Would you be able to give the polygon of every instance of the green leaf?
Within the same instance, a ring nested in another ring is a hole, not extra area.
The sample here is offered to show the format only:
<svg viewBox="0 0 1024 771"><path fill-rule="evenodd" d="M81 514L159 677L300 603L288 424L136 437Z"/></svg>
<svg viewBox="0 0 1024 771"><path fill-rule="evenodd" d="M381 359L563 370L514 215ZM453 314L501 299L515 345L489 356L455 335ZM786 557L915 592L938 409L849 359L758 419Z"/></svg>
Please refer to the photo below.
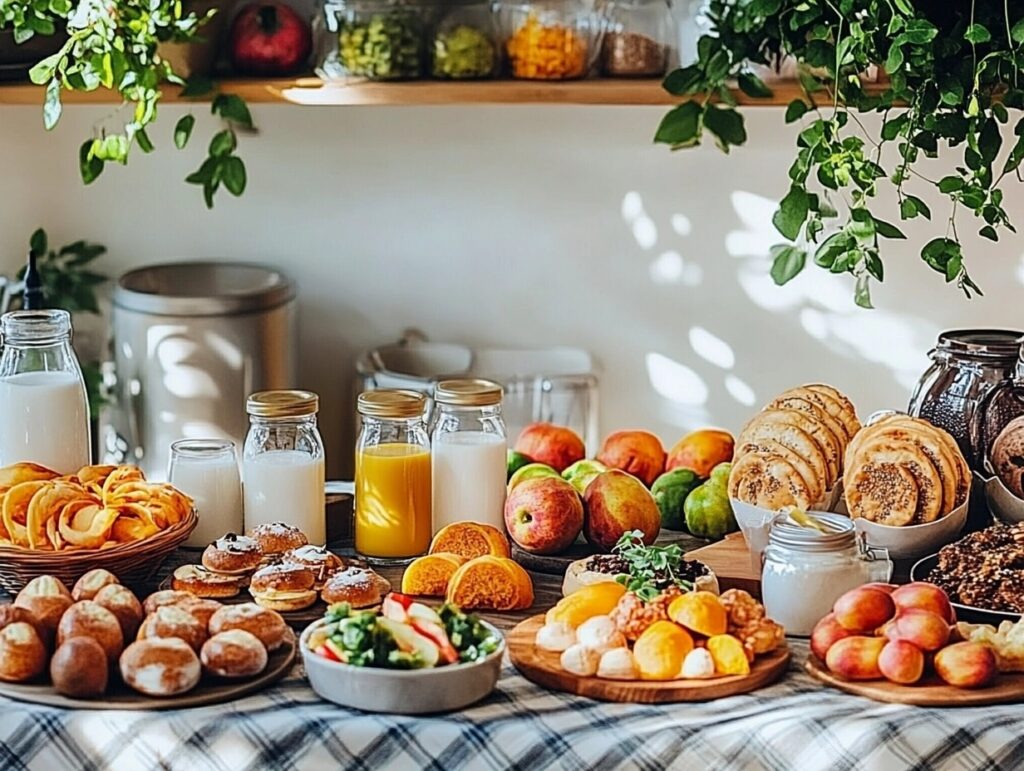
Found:
<svg viewBox="0 0 1024 771"><path fill-rule="evenodd" d="M753 98L770 98L773 94L772 90L756 75L750 72L741 72L737 78L738 85L745 94Z"/></svg>
<svg viewBox="0 0 1024 771"><path fill-rule="evenodd" d="M685 68L677 69L669 73L663 81L662 86L668 93L678 96L690 94L699 91L703 80L703 73L697 65L692 65Z"/></svg>
<svg viewBox="0 0 1024 771"><path fill-rule="evenodd" d="M883 264L877 252L869 251L866 255L866 268L869 274L880 282L884 280L884 269Z"/></svg>
<svg viewBox="0 0 1024 771"><path fill-rule="evenodd" d="M881 135L884 140L891 141L895 139L906 126L909 121L909 116L905 113L885 122L882 128Z"/></svg>
<svg viewBox="0 0 1024 771"><path fill-rule="evenodd" d="M791 245L778 245L771 248L770 254L773 261L770 273L775 283L780 286L786 284L802 271L806 262L806 251Z"/></svg>
<svg viewBox="0 0 1024 771"><path fill-rule="evenodd" d="M941 179L938 185L940 192L947 194L961 190L964 186L964 181L960 176L949 175Z"/></svg>
<svg viewBox="0 0 1024 771"><path fill-rule="evenodd" d="M785 114L785 123L790 124L800 119L803 115L807 113L810 108L802 99L795 99L788 104Z"/></svg>
<svg viewBox="0 0 1024 771"><path fill-rule="evenodd" d="M870 293L870 275L865 273L858 276L856 281L854 299L857 306L866 309L873 309Z"/></svg>
<svg viewBox="0 0 1024 771"><path fill-rule="evenodd" d="M1024 18L1020 18L1013 26L1011 30L1011 37L1013 41L1019 44L1024 43Z"/></svg>
<svg viewBox="0 0 1024 771"><path fill-rule="evenodd" d="M48 242L46 233L44 229L38 228L30 238L30 251L38 258L45 256L48 251Z"/></svg>
<svg viewBox="0 0 1024 771"><path fill-rule="evenodd" d="M47 86L45 93L44 108L43 107L44 126L46 130L52 130L59 121L62 111L60 79L54 78Z"/></svg>
<svg viewBox="0 0 1024 771"><path fill-rule="evenodd" d="M775 213L772 221L777 230L787 239L794 240L798 237L801 229L807 217L809 209L809 197L804 189L796 186L792 186L786 196L780 201L779 208Z"/></svg>
<svg viewBox="0 0 1024 771"><path fill-rule="evenodd" d="M180 96L183 98L195 98L204 96L212 92L214 86L213 81L205 77L197 75L190 76L181 91Z"/></svg>
<svg viewBox="0 0 1024 771"><path fill-rule="evenodd" d="M743 117L735 109L717 107L713 105L706 105L703 122L705 128L715 136L719 147L724 152L728 153L730 145L742 145L747 140Z"/></svg>
<svg viewBox="0 0 1024 771"><path fill-rule="evenodd" d="M238 124L246 128L253 128L253 122L249 109L242 98L233 94L219 94L213 101L211 110L214 114L218 114L224 119Z"/></svg>
<svg viewBox="0 0 1024 771"><path fill-rule="evenodd" d="M1002 139L999 124L992 118L986 120L978 137L978 148L980 153L986 164L990 164L997 158L1002 143Z"/></svg>
<svg viewBox="0 0 1024 771"><path fill-rule="evenodd" d="M190 138L195 122L194 115L188 114L181 117L176 124L174 132L174 144L179 150L184 148L187 144Z"/></svg>
<svg viewBox="0 0 1024 771"><path fill-rule="evenodd" d="M675 146L688 146L694 144L699 140L700 120L702 113L702 107L695 101L690 101L682 104L668 112L663 118L656 132L654 141Z"/></svg>
<svg viewBox="0 0 1024 771"><path fill-rule="evenodd" d="M225 158L223 164L223 181L226 188L236 197L241 195L245 190L247 179L245 165L241 158L232 155Z"/></svg>
<svg viewBox="0 0 1024 771"><path fill-rule="evenodd" d="M983 25L978 23L974 23L968 27L964 35L966 40L974 44L989 42L992 38L991 34L987 28Z"/></svg>
<svg viewBox="0 0 1024 771"><path fill-rule="evenodd" d="M91 184L102 173L104 166L104 162L95 156L93 149L96 140L87 140L81 145L79 153L79 162L80 174L85 185Z"/></svg>
<svg viewBox="0 0 1024 771"><path fill-rule="evenodd" d="M998 234L996 230L990 225L986 225L979 230L979 235L992 241L998 241Z"/></svg>
<svg viewBox="0 0 1024 771"><path fill-rule="evenodd" d="M906 239L905 234L894 225L874 217L875 231L881 237L889 239Z"/></svg>
<svg viewBox="0 0 1024 771"><path fill-rule="evenodd" d="M704 67L705 78L711 84L716 84L726 79L728 75L731 64L730 56L726 49L720 48L709 58Z"/></svg>
<svg viewBox="0 0 1024 771"><path fill-rule="evenodd" d="M149 153L153 151L154 147L147 133L144 129L139 129L135 134L135 139L140 149L145 153Z"/></svg>
<svg viewBox="0 0 1024 771"><path fill-rule="evenodd" d="M958 254L951 255L945 266L945 274L947 283L951 282L959 276L962 268L962 257Z"/></svg>
<svg viewBox="0 0 1024 771"><path fill-rule="evenodd" d="M45 58L33 66L29 72L29 77L32 83L38 85L42 85L52 80L55 72L65 54L65 50L63 47L61 50Z"/></svg>

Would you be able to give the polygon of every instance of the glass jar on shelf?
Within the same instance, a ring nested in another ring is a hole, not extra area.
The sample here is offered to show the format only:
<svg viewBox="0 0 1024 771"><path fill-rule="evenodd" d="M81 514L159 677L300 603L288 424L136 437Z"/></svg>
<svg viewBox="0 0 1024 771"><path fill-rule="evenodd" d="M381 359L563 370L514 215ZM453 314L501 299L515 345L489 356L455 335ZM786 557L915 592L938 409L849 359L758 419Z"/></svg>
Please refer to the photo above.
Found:
<svg viewBox="0 0 1024 771"><path fill-rule="evenodd" d="M405 0L329 0L324 4L323 18L318 20L318 74L328 80L364 79L373 80L405 80L422 78L425 67L425 31L433 12L433 6Z"/></svg>
<svg viewBox="0 0 1024 771"><path fill-rule="evenodd" d="M583 78L589 74L599 54L607 20L604 4L590 2L586 0L537 0L533 2L497 2L496 8L504 42L504 52L508 60L510 73L513 78L535 80L565 80Z"/></svg>
<svg viewBox="0 0 1024 771"><path fill-rule="evenodd" d="M491 1L470 0L461 2L453 2L440 16L432 31L430 45L431 75L436 79L457 80L484 79L493 77L497 72L499 60L496 30Z"/></svg>
<svg viewBox="0 0 1024 771"><path fill-rule="evenodd" d="M610 77L656 77L664 75L675 55L676 29L672 14L671 0L617 0L610 7L608 23L603 42L600 60L601 73Z"/></svg>

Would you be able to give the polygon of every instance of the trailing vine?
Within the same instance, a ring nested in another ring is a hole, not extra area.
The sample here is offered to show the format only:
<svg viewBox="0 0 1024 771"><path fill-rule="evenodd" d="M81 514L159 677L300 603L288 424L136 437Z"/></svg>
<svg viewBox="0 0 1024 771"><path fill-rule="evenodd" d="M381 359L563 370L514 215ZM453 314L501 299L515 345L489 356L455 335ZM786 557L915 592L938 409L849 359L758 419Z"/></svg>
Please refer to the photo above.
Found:
<svg viewBox="0 0 1024 771"><path fill-rule="evenodd" d="M1009 130L1010 112L1024 109L1024 4L1002 0L973 0L961 3L913 0L710 0L708 14L713 28L699 40L697 63L671 72L664 81L666 91L686 99L663 118L655 139L676 149L698 145L707 132L724 152L747 141L744 122L729 86L734 83L752 99L773 96L752 65L776 67L789 56L798 62L801 96L786 107L785 122L801 123L795 159L789 170L788 189L772 221L788 242L771 248L773 280L781 286L799 274L809 261L834 273L851 273L856 279L855 302L871 308L870 282L884 279L884 240L906 238L891 216L881 217L877 197L886 187L896 191L900 220L934 217L919 192L932 187L949 200L949 215L936 215L936 234L921 248L921 260L970 296L981 291L968 274L959 230L967 223L957 215L965 211L976 218L979 235L995 242L1003 229L1015 231L1004 207L1003 183L1009 175L1020 181L1020 166L1024 158L1024 117L1013 123L1012 147L1004 148L1003 126ZM959 153L954 173L934 179L920 161L941 154ZM871 130L860 117L868 112L880 115L880 129ZM877 85L864 75L879 67L885 74Z"/></svg>
<svg viewBox="0 0 1024 771"><path fill-rule="evenodd" d="M102 88L118 92L123 100L113 128L103 123L79 148L79 170L86 185L98 179L108 163L126 164L134 148L149 154L155 147L147 131L157 120L159 102L166 87L182 87L184 96L200 97L214 89L205 79L186 83L158 53L162 43L187 43L199 39L202 26L213 13L202 16L184 10L182 0L82 0L75 5L71 0L0 0L0 29L12 28L15 43L22 44L36 35L54 35L59 28L67 31L67 40L57 52L34 65L30 72L31 82L44 87L43 124L48 131L56 126L63 112L62 95L65 91L89 92ZM235 154L238 128L252 128L252 118L243 100L235 95L217 94L211 108L226 124L211 140L208 158L186 181L201 186L208 208L221 184L236 196L243 192L247 182L244 162ZM182 149L190 138L195 117L188 115L179 120L174 131L174 144Z"/></svg>

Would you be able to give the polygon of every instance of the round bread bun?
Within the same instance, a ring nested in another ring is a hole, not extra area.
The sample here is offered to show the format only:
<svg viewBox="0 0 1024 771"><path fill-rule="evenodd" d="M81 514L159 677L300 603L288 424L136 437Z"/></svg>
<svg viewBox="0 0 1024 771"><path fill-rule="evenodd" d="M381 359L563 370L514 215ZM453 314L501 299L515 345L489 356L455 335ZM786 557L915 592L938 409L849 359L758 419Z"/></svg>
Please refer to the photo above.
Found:
<svg viewBox="0 0 1024 771"><path fill-rule="evenodd" d="M308 538L301 530L282 522L262 524L248 531L247 536L257 542L261 551L265 555L277 555L308 544Z"/></svg>
<svg viewBox="0 0 1024 771"><path fill-rule="evenodd" d="M366 568L349 567L334 574L326 583L321 593L322 598L328 605L347 601L355 609L372 607L380 604L384 596L391 591L390 583L374 571Z"/></svg>
<svg viewBox="0 0 1024 771"><path fill-rule="evenodd" d="M178 638L183 640L198 652L208 636L206 628L198 619L181 606L163 606L145 618L139 630L138 639L161 638Z"/></svg>
<svg viewBox="0 0 1024 771"><path fill-rule="evenodd" d="M262 607L254 602L235 605L227 605L218 610L211 618L209 624L209 631L212 636L233 629L242 629L255 635L264 645L268 651L273 651L282 645L288 632L288 628L282 617L276 611Z"/></svg>
<svg viewBox="0 0 1024 771"><path fill-rule="evenodd" d="M324 546L306 545L291 550L283 555L282 562L303 565L312 569L315 575L314 589L320 591L331 575L345 567L345 561Z"/></svg>
<svg viewBox="0 0 1024 771"><path fill-rule="evenodd" d="M142 605L134 593L127 588L118 584L110 584L105 586L96 593L93 601L110 611L117 619L121 627L123 636L126 641L134 639L138 629L144 618L144 613Z"/></svg>
<svg viewBox="0 0 1024 771"><path fill-rule="evenodd" d="M54 576L50 575L41 575L31 580L22 588L17 597L26 596L32 596L36 595L43 596L59 595L64 596L68 599L73 599L71 593L63 582Z"/></svg>
<svg viewBox="0 0 1024 771"><path fill-rule="evenodd" d="M69 637L56 651L50 662L50 675L54 688L58 693L75 698L94 698L103 694L107 688L109 672L108 659L102 646L93 637Z"/></svg>
<svg viewBox="0 0 1024 771"><path fill-rule="evenodd" d="M173 573L172 582L173 589L188 592L200 598L229 598L237 595L240 590L239 580L235 576L222 574L214 572L201 565L184 565L177 568Z"/></svg>
<svg viewBox="0 0 1024 771"><path fill-rule="evenodd" d="M90 637L96 640L104 649L110 662L114 664L124 648L124 638L118 618L103 606L93 601L86 600L72 604L61 618L57 633L57 642L58 648L67 639L80 636Z"/></svg>
<svg viewBox="0 0 1024 771"><path fill-rule="evenodd" d="M22 607L17 606L12 603L4 603L0 605L0 629L4 628L10 624L20 622L29 623L35 627L44 643L46 643L45 632L41 627L33 614L26 609Z"/></svg>
<svg viewBox="0 0 1024 771"><path fill-rule="evenodd" d="M47 661L47 649L33 625L26 622L13 622L0 630L0 679L9 682L22 682L32 679L44 671Z"/></svg>
<svg viewBox="0 0 1024 771"><path fill-rule="evenodd" d="M317 594L314 588L315 574L310 568L298 564L280 563L262 568L252 575L249 591L256 603L263 607L278 611L297 611L308 607L316 602Z"/></svg>
<svg viewBox="0 0 1024 771"><path fill-rule="evenodd" d="M177 605L197 599L197 597L189 592L178 590L169 589L167 590L161 590L151 594L146 598L143 604L143 610L146 615L152 614L160 607L171 605Z"/></svg>
<svg viewBox="0 0 1024 771"><path fill-rule="evenodd" d="M113 573L101 568L88 571L78 579L73 588L71 594L74 601L92 600L101 589L106 586L119 584L119 580Z"/></svg>
<svg viewBox="0 0 1024 771"><path fill-rule="evenodd" d="M265 669L268 661L268 653L261 640L251 633L242 629L232 629L215 635L208 639L202 647L200 657L204 668L213 675L229 678L249 677L260 673Z"/></svg>
<svg viewBox="0 0 1024 771"><path fill-rule="evenodd" d="M69 597L62 595L32 595L25 597L20 592L14 603L16 607L24 608L33 618L36 628L47 647L52 648L61 618L74 602Z"/></svg>
<svg viewBox="0 0 1024 771"><path fill-rule="evenodd" d="M208 546L202 556L202 563L204 567L215 572L230 575L243 575L254 571L260 564L263 556L258 543L253 539L246 536L229 533Z"/></svg>
<svg viewBox="0 0 1024 771"><path fill-rule="evenodd" d="M126 648L120 659L120 671L126 684L144 694L156 697L168 697L187 692L196 686L200 679L202 670L198 656L189 644L178 638L150 638L134 642Z"/></svg>
<svg viewBox="0 0 1024 771"><path fill-rule="evenodd" d="M185 601L172 607L177 607L187 612L199 621L204 628L208 628L209 622L213 614L224 605L214 599L196 598L190 601Z"/></svg>

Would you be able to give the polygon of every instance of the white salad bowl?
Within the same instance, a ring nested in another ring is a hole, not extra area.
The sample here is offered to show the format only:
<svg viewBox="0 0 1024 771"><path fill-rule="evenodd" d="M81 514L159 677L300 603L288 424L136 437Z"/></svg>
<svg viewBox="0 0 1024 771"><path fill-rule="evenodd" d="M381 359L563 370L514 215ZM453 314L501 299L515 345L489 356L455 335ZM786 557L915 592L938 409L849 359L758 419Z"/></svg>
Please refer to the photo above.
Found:
<svg viewBox="0 0 1024 771"><path fill-rule="evenodd" d="M500 642L498 648L481 661L421 669L405 670L355 666L329 660L309 649L308 640L314 631L329 622L321 618L306 628L300 638L300 647L307 676L314 691L323 698L342 706L370 712L401 714L423 714L453 711L466 707L488 696L496 688L506 647L504 637L497 628L486 622L481 622Z"/></svg>

